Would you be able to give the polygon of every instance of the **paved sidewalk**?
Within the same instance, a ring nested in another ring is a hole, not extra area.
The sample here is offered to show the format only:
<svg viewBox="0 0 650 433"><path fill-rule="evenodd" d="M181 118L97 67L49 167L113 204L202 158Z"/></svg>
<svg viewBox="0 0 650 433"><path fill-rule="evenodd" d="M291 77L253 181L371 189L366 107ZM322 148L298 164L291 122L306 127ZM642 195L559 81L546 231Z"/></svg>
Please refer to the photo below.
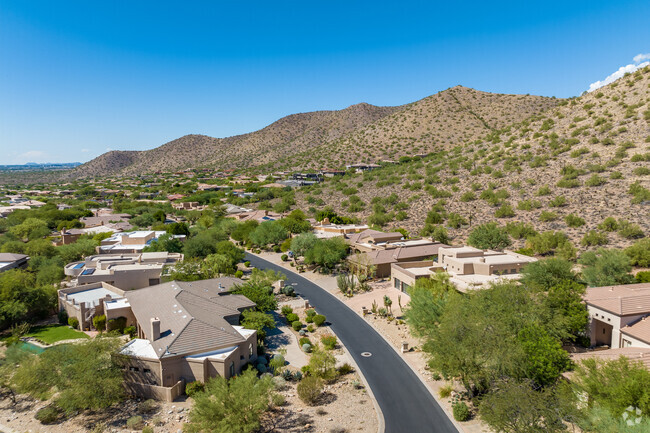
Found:
<svg viewBox="0 0 650 433"><path fill-rule="evenodd" d="M276 329L267 331L266 346L269 351L274 353L278 353L278 349L283 348L287 349L284 357L288 364L299 369L308 363L308 357L301 349L295 335L292 332L290 328L280 316L276 312L272 312L273 315L276 322Z"/></svg>

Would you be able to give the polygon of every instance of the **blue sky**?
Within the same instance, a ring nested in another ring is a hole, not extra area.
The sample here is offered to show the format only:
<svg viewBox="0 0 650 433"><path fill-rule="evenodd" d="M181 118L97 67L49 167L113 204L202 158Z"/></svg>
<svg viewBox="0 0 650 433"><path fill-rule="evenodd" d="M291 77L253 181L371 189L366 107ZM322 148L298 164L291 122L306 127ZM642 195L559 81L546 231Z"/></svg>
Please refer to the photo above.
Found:
<svg viewBox="0 0 650 433"><path fill-rule="evenodd" d="M0 163L86 161L110 149L147 150L191 132L219 137L251 132L291 113L342 108L362 101L382 106L409 103L458 84L490 92L535 94L562 97L576 96L625 65L637 65L633 57L650 52L650 1L441 2L281 1L250 2L74 1L0 0Z"/></svg>

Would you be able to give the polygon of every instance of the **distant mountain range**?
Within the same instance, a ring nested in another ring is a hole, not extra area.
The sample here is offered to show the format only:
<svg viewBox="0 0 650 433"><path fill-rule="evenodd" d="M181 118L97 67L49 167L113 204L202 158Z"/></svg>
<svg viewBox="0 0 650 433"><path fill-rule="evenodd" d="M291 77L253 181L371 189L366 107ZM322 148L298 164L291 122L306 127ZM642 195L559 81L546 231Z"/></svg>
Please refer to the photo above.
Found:
<svg viewBox="0 0 650 433"><path fill-rule="evenodd" d="M118 175L128 175L202 167L218 169L243 169L262 172L277 169L336 168L351 162L369 162L449 148L477 139L492 131L523 120L557 105L560 99L526 95L505 95L482 92L460 86L456 86L413 103L395 107L380 107L362 103L337 111L323 111L295 114L285 117L258 131L233 137L217 138L201 135L187 135L148 151L114 151L108 152L78 167L70 173L70 177L84 177Z"/></svg>
<svg viewBox="0 0 650 433"><path fill-rule="evenodd" d="M0 165L0 171L34 171L57 170L65 170L72 169L82 164L80 162L64 163L41 163L29 162L25 164Z"/></svg>

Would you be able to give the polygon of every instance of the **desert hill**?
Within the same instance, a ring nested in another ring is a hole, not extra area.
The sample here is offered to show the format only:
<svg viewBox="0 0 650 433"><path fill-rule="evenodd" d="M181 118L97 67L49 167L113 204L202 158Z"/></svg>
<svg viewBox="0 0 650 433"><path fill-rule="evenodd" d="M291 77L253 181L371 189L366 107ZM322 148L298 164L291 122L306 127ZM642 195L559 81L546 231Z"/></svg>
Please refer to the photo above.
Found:
<svg viewBox="0 0 650 433"><path fill-rule="evenodd" d="M453 147L478 138L490 131L530 117L556 105L559 101L555 99L535 96L490 94L458 86L410 104L397 107L379 107L364 103L354 105L340 111L321 111L287 116L260 130L247 134L220 139L201 135L188 135L151 150L136 152L109 152L79 167L70 173L71 177L105 176L119 174L126 175L200 167L212 167L216 169L249 169L261 173L275 168L294 169L339 167L351 160L372 161Z"/></svg>
<svg viewBox="0 0 650 433"><path fill-rule="evenodd" d="M445 135L432 131L429 137L449 149L409 163L389 165L374 171L353 175L302 190L298 193L298 206L305 209L327 205L344 214L382 223L385 228L403 227L415 235L425 226L428 213L435 207L437 214L429 218L429 222L445 226L458 243L464 241L472 227L479 223L496 220L503 224L519 222L530 223L538 232L563 230L578 248L597 247L599 242L611 246L625 246L633 242L635 229L624 222L625 230L600 225L607 216L639 226L646 235L650 235L650 99L650 66L596 91L577 98L559 101L551 108L508 126L507 121L517 120L506 112L495 111L486 101L500 98L467 89L454 89L421 101L406 109L380 120L376 125L384 125L383 134L395 124L411 125L412 135L427 133L424 125L415 126L408 114L422 104L430 105L437 99L447 98L460 100L458 111L438 114L449 121L463 119L464 128L460 130L449 129ZM371 146L380 139L381 129L372 125L332 144L342 149L354 142ZM410 144L403 135L396 138L395 151L413 152L423 146L421 138ZM472 138L482 129L483 119L493 130L477 139ZM595 242L580 243L591 230L596 231ZM460 106L471 107L476 121ZM451 147L456 140L463 140L463 146ZM582 224L572 216L584 219Z"/></svg>

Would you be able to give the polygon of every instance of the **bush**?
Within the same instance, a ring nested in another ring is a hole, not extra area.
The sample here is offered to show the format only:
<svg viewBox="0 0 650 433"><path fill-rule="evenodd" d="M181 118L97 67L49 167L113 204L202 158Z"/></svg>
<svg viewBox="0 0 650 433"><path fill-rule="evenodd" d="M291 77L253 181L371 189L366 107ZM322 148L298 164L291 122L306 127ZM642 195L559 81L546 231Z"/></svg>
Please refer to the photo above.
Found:
<svg viewBox="0 0 650 433"><path fill-rule="evenodd" d="M304 352L307 353L311 353L312 351L312 345L310 344L303 344L301 347Z"/></svg>
<svg viewBox="0 0 650 433"><path fill-rule="evenodd" d="M61 325L65 325L68 324L68 319L69 317L67 311L63 310L60 310L57 316L59 322Z"/></svg>
<svg viewBox="0 0 650 433"><path fill-rule="evenodd" d="M290 313L286 315L286 318L289 323L292 323L299 320L299 318L297 314L293 313Z"/></svg>
<svg viewBox="0 0 650 433"><path fill-rule="evenodd" d="M510 245L511 241L505 228L499 226L493 222L488 223L477 226L470 234L468 240L468 244L480 249L501 249Z"/></svg>
<svg viewBox="0 0 650 433"><path fill-rule="evenodd" d="M244 266L248 268L248 266L249 268L251 264L250 261L245 261L244 264Z"/></svg>
<svg viewBox="0 0 650 433"><path fill-rule="evenodd" d="M123 332L125 335L129 335L132 339L136 334L136 327L134 326L129 326L124 328Z"/></svg>
<svg viewBox="0 0 650 433"><path fill-rule="evenodd" d="M650 271L640 271L642 272L638 272L635 276L636 281L639 283L649 283L650 281Z"/></svg>
<svg viewBox="0 0 650 433"><path fill-rule="evenodd" d="M580 242L582 246L595 246L606 245L608 242L608 238L606 233L599 232L592 230L585 234Z"/></svg>
<svg viewBox="0 0 650 433"><path fill-rule="evenodd" d="M452 405L454 419L457 421L467 421L470 417L470 411L467 405L463 402L459 402Z"/></svg>
<svg viewBox="0 0 650 433"><path fill-rule="evenodd" d="M288 255L286 254L282 254L281 256L281 260L285 262L288 261Z"/></svg>
<svg viewBox="0 0 650 433"><path fill-rule="evenodd" d="M310 315L306 316L305 321L308 323L313 323L313 316L308 316Z"/></svg>
<svg viewBox="0 0 650 433"><path fill-rule="evenodd" d="M326 316L318 314L314 316L314 323L315 325L320 327L321 326L324 324L326 320Z"/></svg>
<svg viewBox="0 0 650 433"><path fill-rule="evenodd" d="M205 388L205 384L203 382L199 381L195 381L187 384L185 388L185 392L189 398L193 396L197 393L199 392L203 392Z"/></svg>
<svg viewBox="0 0 650 433"><path fill-rule="evenodd" d="M439 391L439 396L442 398L448 398L451 394L453 390L453 387L450 385L444 385L446 386L442 386Z"/></svg>
<svg viewBox="0 0 650 433"><path fill-rule="evenodd" d="M154 433L154 430L152 426L146 426L142 429L142 433Z"/></svg>
<svg viewBox="0 0 650 433"><path fill-rule="evenodd" d="M104 315L98 315L94 317L93 316L92 322L95 329L101 332L105 330L106 326L106 316Z"/></svg>
<svg viewBox="0 0 650 433"><path fill-rule="evenodd" d="M126 423L127 428L131 429L135 429L139 430L143 428L144 426L144 421L142 417L143 416L134 416L130 418L129 418Z"/></svg>
<svg viewBox="0 0 650 433"><path fill-rule="evenodd" d="M308 317L312 317L316 315L316 311L313 309L310 309L306 310L306 316Z"/></svg>
<svg viewBox="0 0 650 433"><path fill-rule="evenodd" d="M355 370L353 368L349 363L344 363L344 364L340 366L337 370L338 370L338 374L342 376L350 373Z"/></svg>
<svg viewBox="0 0 650 433"><path fill-rule="evenodd" d="M306 404L311 405L315 405L322 393L323 386L323 382L320 378L312 376L308 376L303 379L300 382L297 386L297 392L300 399Z"/></svg>
<svg viewBox="0 0 650 433"><path fill-rule="evenodd" d="M36 419L43 424L52 424L56 422L59 418L61 414L61 410L54 406L50 405L43 408L37 411L35 415L35 419Z"/></svg>
<svg viewBox="0 0 650 433"><path fill-rule="evenodd" d="M299 345L302 346L305 344L312 344L312 343L308 337L303 337L299 339Z"/></svg>
<svg viewBox="0 0 650 433"><path fill-rule="evenodd" d="M151 399L148 399L138 404L138 408L137 409L139 413L146 414L151 413L157 410L158 406L158 404L155 400Z"/></svg>
<svg viewBox="0 0 650 433"><path fill-rule="evenodd" d="M313 332L314 330L314 328L312 324L311 324L307 326L307 331L309 332Z"/></svg>
<svg viewBox="0 0 650 433"><path fill-rule="evenodd" d="M642 267L650 267L650 238L645 238L638 241L631 246L625 249L625 253L630 257L630 261L632 265Z"/></svg>
<svg viewBox="0 0 650 433"><path fill-rule="evenodd" d="M127 321L126 317L118 317L114 319L110 319L107 323L107 330L110 331L115 331L115 330L121 333L124 333L124 330L126 326L126 321Z"/></svg>
<svg viewBox="0 0 650 433"><path fill-rule="evenodd" d="M235 278L242 278L244 274L243 271L239 270L237 270L234 275Z"/></svg>
<svg viewBox="0 0 650 433"><path fill-rule="evenodd" d="M291 307L287 305L283 305L281 309L281 314L285 316L285 317L292 313L293 311L292 307Z"/></svg>
<svg viewBox="0 0 650 433"><path fill-rule="evenodd" d="M566 215L564 219L567 226L575 228L579 227L585 224L585 220L583 218L579 217L572 213L573 214Z"/></svg>
<svg viewBox="0 0 650 433"><path fill-rule="evenodd" d="M78 319L74 317L70 317L67 321L68 325L75 329L78 329L79 327L79 323Z"/></svg>
<svg viewBox="0 0 650 433"><path fill-rule="evenodd" d="M337 339L335 336L331 335L326 335L321 338L321 341L324 347L329 350L333 350L335 347L337 343Z"/></svg>
<svg viewBox="0 0 650 433"><path fill-rule="evenodd" d="M302 328L303 324L299 321L297 320L292 322L292 327L295 331L299 331Z"/></svg>

